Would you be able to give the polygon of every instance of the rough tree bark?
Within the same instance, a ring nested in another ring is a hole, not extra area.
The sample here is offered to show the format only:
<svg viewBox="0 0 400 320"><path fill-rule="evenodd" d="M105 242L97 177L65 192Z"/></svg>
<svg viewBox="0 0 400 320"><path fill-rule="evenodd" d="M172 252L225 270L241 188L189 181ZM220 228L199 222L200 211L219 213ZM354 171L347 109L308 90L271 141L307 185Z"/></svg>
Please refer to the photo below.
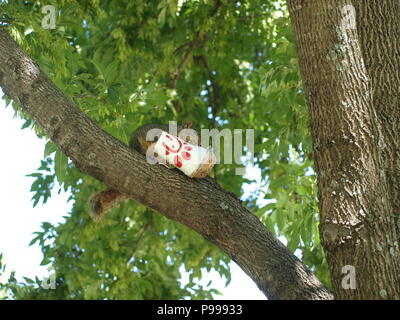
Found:
<svg viewBox="0 0 400 320"><path fill-rule="evenodd" d="M268 231L258 218L241 205L239 201L228 194L210 179L191 179L175 170L169 170L163 167L148 164L143 156L131 150L124 144L102 130L66 97L62 93L7 33L0 28L0 85L8 96L18 102L30 116L73 162L76 167L112 187L126 194L146 206L193 229L226 252L255 282L263 293L270 299L331 299L332 295L308 269L277 239ZM180 198L180 202L171 201Z"/></svg>
<svg viewBox="0 0 400 320"><path fill-rule="evenodd" d="M290 0L288 5L294 29L305 93L310 112L315 162L318 178L320 213L321 220L320 227L321 240L326 252L336 297L340 299L400 299L400 254L399 250L400 208L400 26L400 2L361 0L348 1L302 0ZM355 289L347 289L349 283L343 279L346 264L355 268Z"/></svg>

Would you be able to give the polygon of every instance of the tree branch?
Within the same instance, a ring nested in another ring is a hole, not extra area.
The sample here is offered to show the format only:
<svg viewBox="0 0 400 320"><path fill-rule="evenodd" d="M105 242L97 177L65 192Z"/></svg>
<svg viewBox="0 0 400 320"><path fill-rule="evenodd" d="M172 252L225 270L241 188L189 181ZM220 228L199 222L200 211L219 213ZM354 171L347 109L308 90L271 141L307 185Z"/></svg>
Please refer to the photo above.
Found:
<svg viewBox="0 0 400 320"><path fill-rule="evenodd" d="M194 38L191 42L187 43L184 44L177 48L174 52L175 53L179 51L184 47L188 45L190 45L189 46L181 62L174 73L174 76L171 82L171 88L176 88L176 84L179 78L182 71L187 63L189 59L190 55L195 47L198 45L201 40L201 38L202 34L198 31L197 31ZM215 16L222 5L222 2L219 0L217 0L215 5L210 13L210 18L213 18Z"/></svg>
<svg viewBox="0 0 400 320"><path fill-rule="evenodd" d="M193 40L189 42L182 45L176 49L175 49L174 53L176 53L186 46L189 46L185 53L184 57L176 69L170 82L170 88L175 89L180 76L182 72L189 60L191 54L196 46L198 46L202 41L203 36L200 31L197 31ZM210 13L210 18L213 18L215 16L222 5L222 2L219 0L217 0L213 8ZM172 103L174 107L177 112L179 111L179 104L178 100L174 100ZM207 37L208 36L204 36L204 42Z"/></svg>
<svg viewBox="0 0 400 320"><path fill-rule="evenodd" d="M174 76L171 81L170 87L174 89L176 88L176 85L182 71L186 65L193 50L198 43L200 38L200 33L198 30L195 35L194 39L190 42L189 46L182 60L176 69L174 73Z"/></svg>
<svg viewBox="0 0 400 320"><path fill-rule="evenodd" d="M216 81L212 73L212 71L205 56L204 55L200 55L195 57L195 61L196 60L203 64L205 71L209 81L210 81L212 90L210 90L210 86L207 85L207 86L211 100L212 106L212 110L214 122L215 122L215 118L218 107L217 102L217 97L218 93Z"/></svg>
<svg viewBox="0 0 400 320"><path fill-rule="evenodd" d="M162 166L149 164L142 155L129 149L129 147L100 128L63 94L32 60L5 31L0 29L0 85L8 96L16 101L73 162L77 168L171 219L179 222L194 230L226 252L253 279L264 294L271 299L331 299L332 295L301 262L279 241L274 237L256 217L209 178L203 179L191 179L175 170L168 170Z"/></svg>

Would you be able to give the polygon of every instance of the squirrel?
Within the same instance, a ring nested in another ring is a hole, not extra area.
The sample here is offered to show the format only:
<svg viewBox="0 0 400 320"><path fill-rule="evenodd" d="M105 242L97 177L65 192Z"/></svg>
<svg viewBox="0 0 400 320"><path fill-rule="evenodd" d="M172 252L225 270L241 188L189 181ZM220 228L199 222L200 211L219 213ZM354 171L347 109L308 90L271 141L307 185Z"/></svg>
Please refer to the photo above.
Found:
<svg viewBox="0 0 400 320"><path fill-rule="evenodd" d="M129 147L145 156L149 148L156 143L160 134L164 131L169 132L169 125L163 124L145 124L134 131L129 142ZM128 196L112 188L109 188L98 193L91 198L90 203L93 215L95 219L101 219L110 208L115 204L121 201L127 200ZM198 133L192 127L192 122L190 121L181 126L177 126L177 132L175 132L179 138L191 144L199 145L198 138ZM170 134L174 134L174 132L170 132ZM166 166L169 167L168 163Z"/></svg>

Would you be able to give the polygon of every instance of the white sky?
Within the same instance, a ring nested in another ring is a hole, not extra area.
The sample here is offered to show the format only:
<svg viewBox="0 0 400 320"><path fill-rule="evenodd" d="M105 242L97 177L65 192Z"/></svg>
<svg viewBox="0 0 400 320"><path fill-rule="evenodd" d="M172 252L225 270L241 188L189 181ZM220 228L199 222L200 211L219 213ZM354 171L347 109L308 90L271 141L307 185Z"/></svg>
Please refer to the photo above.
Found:
<svg viewBox="0 0 400 320"><path fill-rule="evenodd" d="M22 279L22 276L33 278L37 276L43 278L48 276L47 267L39 265L42 259L42 255L38 245L28 246L33 237L32 233L39 230L42 222L47 221L54 224L63 221L62 216L66 216L72 205L67 203L68 194L63 193L57 195L58 187L52 192L52 196L44 206L40 203L33 209L30 188L34 178L25 175L35 172L43 158L44 141L37 138L34 132L30 129L20 130L24 122L18 118L14 118L14 112L11 106L5 109L5 103L1 98L4 94L0 91L0 166L2 170L0 182L0 253L3 253L3 262L7 267L8 271L15 270L18 279ZM239 299L243 300L252 299L266 299L254 282L232 261L231 266L232 281L229 286L225 288L225 280L220 278L219 273L213 272L200 281L205 286L211 278L214 283L213 287L221 292L223 296L215 296L215 299ZM183 280L188 276L182 274Z"/></svg>

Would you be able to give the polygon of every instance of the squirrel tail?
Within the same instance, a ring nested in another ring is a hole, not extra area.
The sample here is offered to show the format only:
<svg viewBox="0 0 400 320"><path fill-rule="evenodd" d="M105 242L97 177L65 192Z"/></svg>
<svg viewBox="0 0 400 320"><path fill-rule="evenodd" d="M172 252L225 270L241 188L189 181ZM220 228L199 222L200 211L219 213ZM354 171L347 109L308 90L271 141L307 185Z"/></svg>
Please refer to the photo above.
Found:
<svg viewBox="0 0 400 320"><path fill-rule="evenodd" d="M90 203L93 215L95 219L100 220L111 207L115 204L120 201L126 200L128 197L116 190L111 188L105 190L98 193L91 198Z"/></svg>

